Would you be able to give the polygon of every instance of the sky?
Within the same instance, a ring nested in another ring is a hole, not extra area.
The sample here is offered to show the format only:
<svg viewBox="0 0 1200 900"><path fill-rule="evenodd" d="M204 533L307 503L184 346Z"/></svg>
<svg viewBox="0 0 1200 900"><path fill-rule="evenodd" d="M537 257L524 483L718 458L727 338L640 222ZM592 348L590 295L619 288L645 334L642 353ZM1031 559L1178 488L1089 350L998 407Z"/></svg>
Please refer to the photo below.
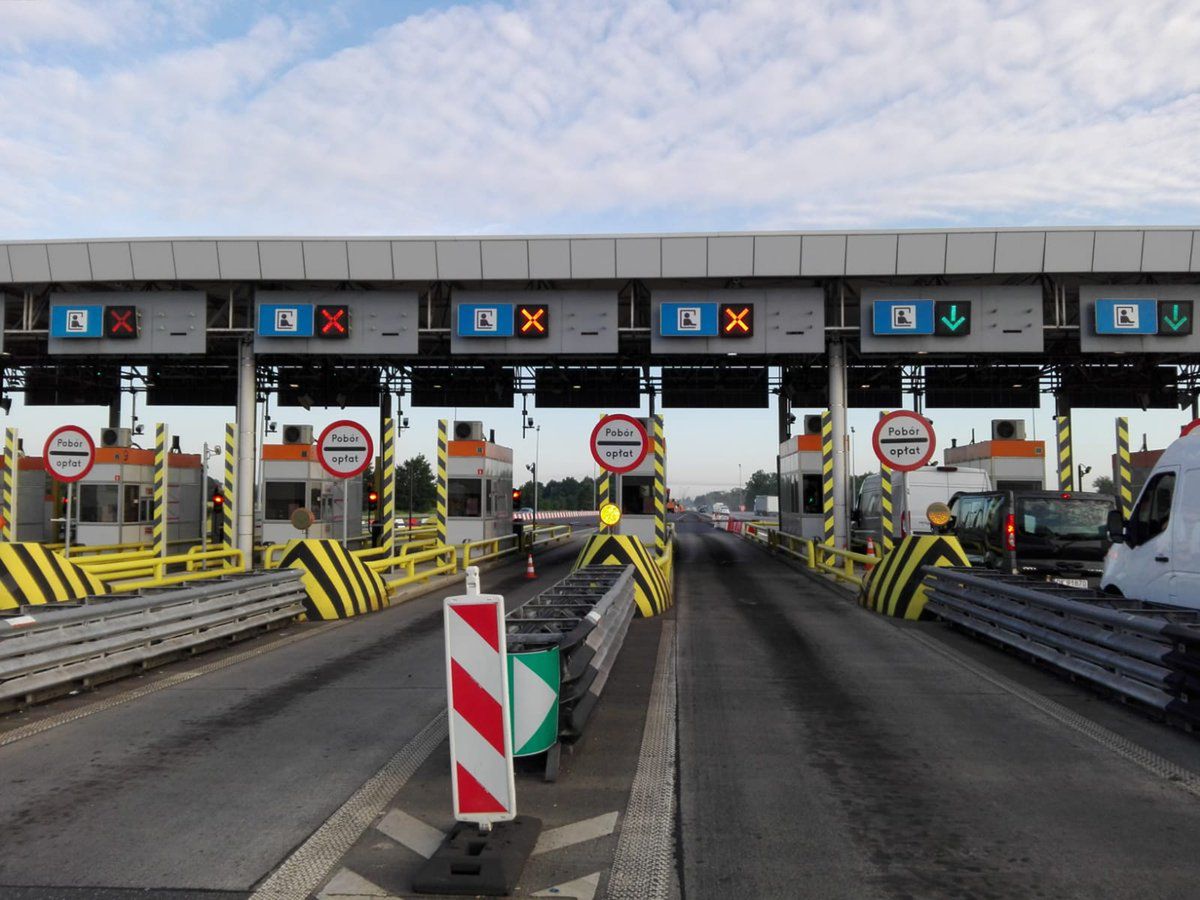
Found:
<svg viewBox="0 0 1200 900"><path fill-rule="evenodd" d="M1142 2L843 2L664 0L538 0L479 3L345 0L331 3L93 0L8 0L0 12L0 239L215 235L409 235L1076 225L1195 225L1200 217L1200 4L1162 0ZM677 496L731 486L757 468L773 469L777 443L773 410L666 410L670 482ZM595 413L531 410L543 433L521 436L519 411L460 410L457 417L483 420L525 465L537 454L545 478L589 473L586 441ZM1164 446L1187 417L1183 413L1088 409L1077 413L1077 459L1106 472L1114 415L1128 413L1135 445ZM987 431L991 418L1026 417L1039 438L1051 437L1051 410L938 411L934 418L942 443ZM187 450L220 438L226 410L140 409L142 422L169 421ZM22 408L18 401L9 418L36 448L63 412ZM399 452L432 454L437 411L407 411L412 423ZM873 467L866 440L877 412L854 410L856 472ZM106 423L103 410L72 408L70 420L93 429ZM343 412L281 413L279 420L325 424ZM370 424L371 411L349 411Z"/></svg>

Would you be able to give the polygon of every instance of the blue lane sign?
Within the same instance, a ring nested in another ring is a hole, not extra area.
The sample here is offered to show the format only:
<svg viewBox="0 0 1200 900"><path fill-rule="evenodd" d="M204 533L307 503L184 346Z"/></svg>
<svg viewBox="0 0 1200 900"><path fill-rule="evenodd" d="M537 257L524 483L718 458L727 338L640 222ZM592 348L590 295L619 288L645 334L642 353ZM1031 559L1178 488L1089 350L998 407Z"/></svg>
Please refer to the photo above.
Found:
<svg viewBox="0 0 1200 900"><path fill-rule="evenodd" d="M1156 299L1097 299L1094 304L1095 324L1095 332L1099 335L1153 335L1158 333L1158 304Z"/></svg>
<svg viewBox="0 0 1200 900"><path fill-rule="evenodd" d="M463 304L458 307L457 332L458 337L486 338L493 337L512 337L514 333L514 317L512 304Z"/></svg>
<svg viewBox="0 0 1200 900"><path fill-rule="evenodd" d="M664 302L661 307L660 316L660 335L664 337L719 337L718 302Z"/></svg>
<svg viewBox="0 0 1200 900"><path fill-rule="evenodd" d="M307 338L314 336L314 323L313 306L309 304L263 304L258 307L258 336L280 338Z"/></svg>
<svg viewBox="0 0 1200 900"><path fill-rule="evenodd" d="M103 334L103 305L83 305L73 306L63 305L52 307L50 335L53 338L69 339L88 338L101 338Z"/></svg>
<svg viewBox="0 0 1200 900"><path fill-rule="evenodd" d="M901 299L899 300L876 300L873 304L873 334L893 336L932 335L935 330L935 302L930 299Z"/></svg>

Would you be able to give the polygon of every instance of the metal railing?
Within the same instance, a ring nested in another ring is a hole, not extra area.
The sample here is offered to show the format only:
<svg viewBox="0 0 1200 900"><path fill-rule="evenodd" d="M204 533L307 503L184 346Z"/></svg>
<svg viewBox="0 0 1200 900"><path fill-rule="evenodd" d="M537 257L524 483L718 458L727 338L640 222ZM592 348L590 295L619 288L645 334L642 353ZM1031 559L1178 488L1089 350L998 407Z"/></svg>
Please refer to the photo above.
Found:
<svg viewBox="0 0 1200 900"><path fill-rule="evenodd" d="M220 577L245 570L243 552L223 547L206 551L196 546L186 553L169 556L146 555L141 553L116 556L99 556L83 559L72 559L74 563L106 585L125 591L165 586L193 581Z"/></svg>
<svg viewBox="0 0 1200 900"><path fill-rule="evenodd" d="M525 530L519 535L515 533L477 541L465 541L459 545L463 570L468 566L509 554L524 552L533 547L568 539L574 534L574 526L567 524L562 525L540 526Z"/></svg>
<svg viewBox="0 0 1200 900"><path fill-rule="evenodd" d="M861 587L869 571L881 562L879 557L819 543L813 539L793 535L771 528L755 525L753 529L742 530L741 534L747 539L764 543L772 549L802 561L811 569L831 575L835 578Z"/></svg>
<svg viewBox="0 0 1200 900"><path fill-rule="evenodd" d="M168 659L285 624L303 612L304 591L299 571L246 574L218 582L173 589L138 597L105 596L80 603L24 607L20 616L0 618L0 707L22 706L96 684Z"/></svg>
<svg viewBox="0 0 1200 900"><path fill-rule="evenodd" d="M1116 598L1089 590L1033 580L1006 573L927 566L922 569L928 597L926 611L947 622L1023 653L1055 668L1192 725L1200 724L1200 611Z"/></svg>
<svg viewBox="0 0 1200 900"><path fill-rule="evenodd" d="M381 576L389 593L401 587L415 583L423 582L436 575L456 573L458 566L458 555L456 547L435 545L433 548L401 553L390 557L364 561L367 567ZM423 563L433 563L429 567L417 570Z"/></svg>

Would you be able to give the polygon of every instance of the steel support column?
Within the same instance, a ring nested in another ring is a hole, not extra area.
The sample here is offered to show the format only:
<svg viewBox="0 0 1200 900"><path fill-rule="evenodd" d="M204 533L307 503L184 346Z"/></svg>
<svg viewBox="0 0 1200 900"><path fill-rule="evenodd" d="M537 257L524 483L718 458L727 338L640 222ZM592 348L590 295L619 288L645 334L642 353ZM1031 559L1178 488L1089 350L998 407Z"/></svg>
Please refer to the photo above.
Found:
<svg viewBox="0 0 1200 900"><path fill-rule="evenodd" d="M238 399L235 417L238 429L237 448L236 502L237 546L243 552L248 567L253 559L254 537L254 502L256 430L256 367L252 344L247 340L239 345L238 370Z"/></svg>
<svg viewBox="0 0 1200 900"><path fill-rule="evenodd" d="M831 415L833 450L833 476L835 545L843 548L848 547L848 528L846 474L848 470L847 451L847 421L846 417L847 403L845 346L839 338L830 342L828 349L829 405Z"/></svg>

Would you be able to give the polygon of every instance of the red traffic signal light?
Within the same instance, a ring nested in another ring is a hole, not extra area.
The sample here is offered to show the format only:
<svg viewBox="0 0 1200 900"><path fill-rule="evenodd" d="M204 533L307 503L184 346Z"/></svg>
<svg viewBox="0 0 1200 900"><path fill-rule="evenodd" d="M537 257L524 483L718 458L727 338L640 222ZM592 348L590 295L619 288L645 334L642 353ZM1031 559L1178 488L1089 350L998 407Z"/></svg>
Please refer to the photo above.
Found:
<svg viewBox="0 0 1200 900"><path fill-rule="evenodd" d="M548 305L517 305L516 310L516 334L518 338L544 338L549 336L549 316Z"/></svg>
<svg viewBox="0 0 1200 900"><path fill-rule="evenodd" d="M347 305L316 305L315 310L315 331L318 338L329 339L344 339L349 337L349 311Z"/></svg>
<svg viewBox="0 0 1200 900"><path fill-rule="evenodd" d="M104 310L104 334L106 338L117 339L136 339L139 335L140 324L137 307L133 306L106 306Z"/></svg>
<svg viewBox="0 0 1200 900"><path fill-rule="evenodd" d="M367 498L368 502L368 507L371 509L375 509L378 503L379 495L376 490L373 489L368 492Z"/></svg>
<svg viewBox="0 0 1200 900"><path fill-rule="evenodd" d="M222 491L215 491L212 496L211 501L214 507L222 507L225 499Z"/></svg>
<svg viewBox="0 0 1200 900"><path fill-rule="evenodd" d="M753 336L754 322L754 304L721 304L719 312L720 333L722 337L737 338L748 338Z"/></svg>
<svg viewBox="0 0 1200 900"><path fill-rule="evenodd" d="M521 490L514 488L512 491L512 499L514 506L519 506L521 499Z"/></svg>

